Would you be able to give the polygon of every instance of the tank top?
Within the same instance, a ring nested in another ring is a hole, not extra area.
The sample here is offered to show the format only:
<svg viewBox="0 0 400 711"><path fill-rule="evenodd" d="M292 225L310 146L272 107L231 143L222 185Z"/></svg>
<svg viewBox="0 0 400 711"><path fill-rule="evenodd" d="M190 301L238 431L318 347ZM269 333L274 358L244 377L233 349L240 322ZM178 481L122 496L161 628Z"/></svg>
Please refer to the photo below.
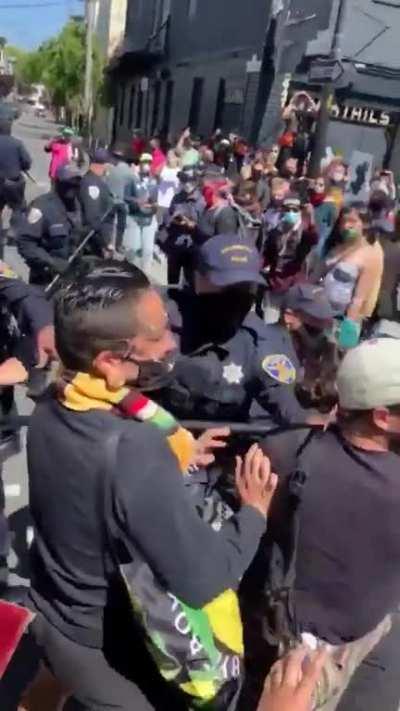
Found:
<svg viewBox="0 0 400 711"><path fill-rule="evenodd" d="M324 281L325 292L336 315L344 315L351 303L360 273L360 267L356 264L343 261L339 261L334 266L326 275Z"/></svg>

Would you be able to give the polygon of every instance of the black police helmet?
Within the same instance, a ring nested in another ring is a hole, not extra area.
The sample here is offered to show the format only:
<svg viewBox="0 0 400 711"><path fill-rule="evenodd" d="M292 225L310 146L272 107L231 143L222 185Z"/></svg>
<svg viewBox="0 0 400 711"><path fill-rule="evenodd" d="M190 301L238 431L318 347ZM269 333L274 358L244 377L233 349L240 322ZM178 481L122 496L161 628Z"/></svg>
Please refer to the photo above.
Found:
<svg viewBox="0 0 400 711"><path fill-rule="evenodd" d="M178 177L181 183L192 183L198 181L199 177L199 173L197 169L190 167L186 167L188 168L184 168L178 173Z"/></svg>
<svg viewBox="0 0 400 711"><path fill-rule="evenodd" d="M82 178L82 176L78 169L75 166L68 164L59 167L56 173L56 182L59 184L75 183L79 183Z"/></svg>

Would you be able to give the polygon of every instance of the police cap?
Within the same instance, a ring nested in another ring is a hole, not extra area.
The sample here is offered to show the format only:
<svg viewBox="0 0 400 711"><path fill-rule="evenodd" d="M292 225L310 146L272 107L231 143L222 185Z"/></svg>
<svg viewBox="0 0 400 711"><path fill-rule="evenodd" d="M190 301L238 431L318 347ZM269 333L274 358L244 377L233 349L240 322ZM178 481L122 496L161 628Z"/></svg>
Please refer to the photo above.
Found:
<svg viewBox="0 0 400 711"><path fill-rule="evenodd" d="M192 183L197 181L199 177L199 171L192 167L185 167L178 173L178 177L181 183Z"/></svg>
<svg viewBox="0 0 400 711"><path fill-rule="evenodd" d="M218 235L208 240L200 249L198 253L197 268L200 273L207 277L210 282L216 286L228 286L243 283L261 284L265 286L265 281L261 275L261 260L258 249L246 240L235 234Z"/></svg>
<svg viewBox="0 0 400 711"><path fill-rule="evenodd" d="M110 154L107 149L103 148L98 148L92 153L91 158L91 162L94 164L104 165L108 163L111 163L112 159Z"/></svg>
<svg viewBox="0 0 400 711"><path fill-rule="evenodd" d="M286 294L283 303L283 308L289 309L293 311L297 311L322 321L332 321L335 316L330 303L325 293L324 289L316 285L304 283L293 286Z"/></svg>

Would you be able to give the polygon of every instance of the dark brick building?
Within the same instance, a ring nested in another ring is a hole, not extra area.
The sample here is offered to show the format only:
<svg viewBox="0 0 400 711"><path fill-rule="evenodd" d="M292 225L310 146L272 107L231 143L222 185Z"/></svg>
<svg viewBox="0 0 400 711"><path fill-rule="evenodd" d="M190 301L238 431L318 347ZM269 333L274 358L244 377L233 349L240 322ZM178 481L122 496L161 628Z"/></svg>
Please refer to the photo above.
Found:
<svg viewBox="0 0 400 711"><path fill-rule="evenodd" d="M126 35L123 49L113 67L111 76L115 90L115 117L114 134L121 139L127 139L135 128L143 128L147 134L158 132L174 137L188 125L198 134L208 135L216 128L237 131L253 141L272 142L279 129L279 118L285 89L303 57L309 42L326 32L335 13L338 0L207 0L128 0Z"/></svg>
<svg viewBox="0 0 400 711"><path fill-rule="evenodd" d="M158 131L175 136L188 125L198 133L206 135L219 126L225 131L236 130L250 137L255 135L259 127L258 117L265 107L268 86L262 86L261 78L272 69L265 61L265 50L276 0L147 0L131 0L128 4L126 38L123 51L112 70L113 81L117 86L115 132L119 138L127 138L134 128L142 127L148 134Z"/></svg>

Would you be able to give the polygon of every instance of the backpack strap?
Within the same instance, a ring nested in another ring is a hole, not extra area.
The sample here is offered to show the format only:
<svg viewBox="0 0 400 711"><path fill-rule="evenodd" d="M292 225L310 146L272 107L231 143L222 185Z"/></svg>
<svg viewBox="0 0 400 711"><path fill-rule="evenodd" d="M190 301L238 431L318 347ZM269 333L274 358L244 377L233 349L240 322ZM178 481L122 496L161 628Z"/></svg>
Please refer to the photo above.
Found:
<svg viewBox="0 0 400 711"><path fill-rule="evenodd" d="M283 643L285 648L292 647L300 638L300 631L297 623L294 589L295 585L300 528L300 506L303 498L304 488L309 478L309 473L303 458L316 433L315 427L309 433L297 450L297 466L286 482L289 508L289 518L287 524L288 541L284 551L276 544L272 547L270 565L270 572L265 591L268 606L267 615L263 625L263 636L273 647Z"/></svg>
<svg viewBox="0 0 400 711"><path fill-rule="evenodd" d="M118 571L120 563L119 558L117 541L119 537L115 523L113 501L114 479L114 475L117 468L117 458L118 448L122 434L120 428L115 427L106 438L103 445L103 465L99 473L98 492L98 512L99 520L102 532L103 546L103 560L106 579L113 575Z"/></svg>

